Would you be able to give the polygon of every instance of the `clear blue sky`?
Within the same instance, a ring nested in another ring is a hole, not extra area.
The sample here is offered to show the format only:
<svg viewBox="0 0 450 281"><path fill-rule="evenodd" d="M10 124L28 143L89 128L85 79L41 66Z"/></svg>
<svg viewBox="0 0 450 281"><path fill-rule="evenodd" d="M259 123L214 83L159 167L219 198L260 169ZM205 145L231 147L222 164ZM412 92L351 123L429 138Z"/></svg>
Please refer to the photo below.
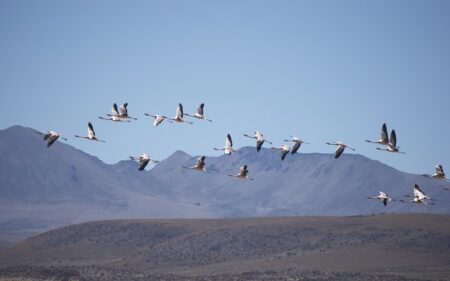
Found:
<svg viewBox="0 0 450 281"><path fill-rule="evenodd" d="M0 1L0 91L2 106L0 130L16 124L42 130L54 129L70 139L68 143L109 163L114 163L135 154L147 152L155 159L163 159L178 149L194 155L219 155L211 147L223 145L226 134L231 133L237 147L255 144L241 135L259 130L277 145L292 133L313 143L302 148L303 152L331 152L335 149L323 143L340 140L356 148L356 152L404 171L415 173L432 173L434 165L440 163L450 171L450 1L58 1ZM197 122L193 126L165 123L155 128L143 112L158 113L173 116L178 102L182 102L186 112L192 112L199 103L206 102L205 113L215 123ZM401 155L378 151L364 139L378 139L382 122L397 130L398 144L407 154ZM129 102L129 112L140 119L132 124L120 124L99 120L97 116L110 112L111 104ZM92 121L99 137L109 141L103 144L72 138L73 134L86 134L87 121Z"/></svg>

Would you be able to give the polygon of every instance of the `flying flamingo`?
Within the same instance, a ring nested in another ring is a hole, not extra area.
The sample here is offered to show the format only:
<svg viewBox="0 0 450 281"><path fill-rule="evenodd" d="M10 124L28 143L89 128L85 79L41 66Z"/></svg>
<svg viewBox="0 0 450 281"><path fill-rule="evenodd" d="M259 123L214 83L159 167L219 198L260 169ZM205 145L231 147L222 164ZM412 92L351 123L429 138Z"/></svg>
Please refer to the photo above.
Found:
<svg viewBox="0 0 450 281"><path fill-rule="evenodd" d="M38 131L35 131L39 134L44 136L43 140L46 141L47 141L47 147L50 147L56 140L60 138L64 140L65 141L67 141L67 139L63 137L60 136L59 133L58 133L54 131L48 131L47 133L43 133Z"/></svg>
<svg viewBox="0 0 450 281"><path fill-rule="evenodd" d="M269 141L265 139L264 138L263 134L257 131L255 131L254 136L246 135L248 134L243 134L245 137L252 138L256 139L256 147L258 153L261 149L261 148L265 141L266 142L272 145L272 142Z"/></svg>
<svg viewBox="0 0 450 281"><path fill-rule="evenodd" d="M418 184L415 184L413 191L414 196L409 195L405 195L405 197L410 197L414 199L410 201L399 200L401 201L399 202L407 203L426 204L430 205L434 205L434 203L427 202L426 200L435 201L435 200L426 195L421 189Z"/></svg>
<svg viewBox="0 0 450 281"><path fill-rule="evenodd" d="M291 150L291 154L296 154L299 149L301 145L301 144L305 143L306 144L311 144L307 142L306 142L299 138L291 135L291 140L284 139L286 140L283 141L288 142L294 142L294 145Z"/></svg>
<svg viewBox="0 0 450 281"><path fill-rule="evenodd" d="M338 142L331 143L327 142L326 144L331 145L336 145L337 147L335 153L335 159L338 159L344 151L346 147L347 148L354 151L357 149L352 148L345 144L338 141Z"/></svg>
<svg viewBox="0 0 450 281"><path fill-rule="evenodd" d="M172 120L176 122L184 123L193 124L193 122L187 121L186 121L183 119L184 115L183 111L183 107L181 103L180 102L176 110L176 114L174 118L170 118L170 120Z"/></svg>
<svg viewBox="0 0 450 281"><path fill-rule="evenodd" d="M209 174L209 171L205 169L205 161L204 161L206 157L204 156L202 156L197 159L196 165L191 167L183 166L182 167L186 169L191 169L203 172L208 172Z"/></svg>
<svg viewBox="0 0 450 281"><path fill-rule="evenodd" d="M389 197L388 196L385 192L379 191L379 195L375 197L366 197L369 199L374 199L381 200L384 206L386 206L388 202L393 201L395 201Z"/></svg>
<svg viewBox="0 0 450 281"><path fill-rule="evenodd" d="M242 179L254 180L255 179L251 178L247 175L249 171L247 168L247 165L243 165L245 166L240 167L240 170L238 174L236 175L229 174L230 177L234 177Z"/></svg>
<svg viewBox="0 0 450 281"><path fill-rule="evenodd" d="M88 140L100 142L106 142L106 141L98 139L95 135L95 132L92 124L89 121L88 126L88 134L87 136L83 136L75 135L75 137L79 138L83 138Z"/></svg>
<svg viewBox="0 0 450 281"><path fill-rule="evenodd" d="M138 165L138 170L140 171L144 170L146 166L147 166L150 161L154 163L159 163L159 161L151 159L148 154L144 153L142 153L142 154L136 157L131 156L129 157L131 160L135 160L138 161L139 167Z"/></svg>
<svg viewBox="0 0 450 281"><path fill-rule="evenodd" d="M379 140L377 141L366 140L366 142L378 144L383 145L388 145L389 143L388 135L387 130L386 123L383 123L381 130L381 135Z"/></svg>
<svg viewBox="0 0 450 281"><path fill-rule="evenodd" d="M222 148L212 148L215 150L223 150L225 155L229 155L233 152L238 152L238 150L236 150L233 148L233 144L232 139L230 134L227 134L227 137L225 141L225 146Z"/></svg>
<svg viewBox="0 0 450 281"><path fill-rule="evenodd" d="M132 122L129 120L127 120L119 116L113 115L108 116L110 115L107 116L109 117L105 117L99 116L98 118L103 120L107 120L115 122Z"/></svg>
<svg viewBox="0 0 450 281"><path fill-rule="evenodd" d="M157 126L163 122L165 120L167 120L167 122L171 123L173 122L169 120L169 118L163 115L154 115L146 113L143 113L147 116L153 117L154 119L153 126Z"/></svg>
<svg viewBox="0 0 450 281"><path fill-rule="evenodd" d="M283 161L288 153L290 152L290 147L284 144L280 147L272 147L272 149L279 149L281 153L281 160Z"/></svg>
<svg viewBox="0 0 450 281"><path fill-rule="evenodd" d="M435 173L433 175L425 174L423 176L434 178L436 179L447 180L447 178L444 172L443 167L444 166L440 165L441 164L435 166Z"/></svg>
<svg viewBox="0 0 450 281"><path fill-rule="evenodd" d="M208 120L206 121L212 122L212 120L205 118L204 113L204 103L202 103L197 107L196 112L194 115L191 115L186 113L185 115L188 116L203 120Z"/></svg>

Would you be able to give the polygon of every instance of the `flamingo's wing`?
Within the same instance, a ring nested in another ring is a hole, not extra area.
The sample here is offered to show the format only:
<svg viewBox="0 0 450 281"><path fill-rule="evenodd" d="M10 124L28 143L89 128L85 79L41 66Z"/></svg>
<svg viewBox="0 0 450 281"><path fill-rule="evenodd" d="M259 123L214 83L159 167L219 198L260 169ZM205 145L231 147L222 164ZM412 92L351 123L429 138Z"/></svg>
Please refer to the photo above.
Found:
<svg viewBox="0 0 450 281"><path fill-rule="evenodd" d="M205 156L202 156L198 158L197 161L197 165L204 165Z"/></svg>
<svg viewBox="0 0 450 281"><path fill-rule="evenodd" d="M257 140L256 148L258 152L260 151L262 146L264 142L264 140Z"/></svg>
<svg viewBox="0 0 450 281"><path fill-rule="evenodd" d="M57 140L59 136L52 136L51 138L50 136L48 143L47 142L47 147L49 147Z"/></svg>
<svg viewBox="0 0 450 281"><path fill-rule="evenodd" d="M286 156L289 152L289 150L282 150L281 153L281 160L284 160Z"/></svg>
<svg viewBox="0 0 450 281"><path fill-rule="evenodd" d="M197 114L201 116L203 116L204 112L204 103L201 103L197 108Z"/></svg>
<svg viewBox="0 0 450 281"><path fill-rule="evenodd" d="M148 163L149 163L150 159L148 158L141 158L140 157L138 170L140 171L144 170Z"/></svg>
<svg viewBox="0 0 450 281"><path fill-rule="evenodd" d="M89 122L88 125L88 137L95 137L95 132L93 126L91 122Z"/></svg>
<svg viewBox="0 0 450 281"><path fill-rule="evenodd" d="M153 125L156 126L157 126L163 122L164 121L164 117L160 116L157 116L154 121Z"/></svg>
<svg viewBox="0 0 450 281"><path fill-rule="evenodd" d="M301 145L301 142L295 142L294 146L292 148L292 152L290 153L294 154L297 153L297 152L299 149Z"/></svg>
<svg viewBox="0 0 450 281"><path fill-rule="evenodd" d="M111 110L114 116L115 115L119 115L119 113L118 108L116 103L114 103L112 109Z"/></svg>
<svg viewBox="0 0 450 281"><path fill-rule="evenodd" d="M183 111L183 107L181 103L179 103L179 104L176 111L176 116L177 118L181 118L182 119L184 114Z"/></svg>
<svg viewBox="0 0 450 281"><path fill-rule="evenodd" d="M425 194L421 189L418 184L415 184L414 189L414 195L415 197L419 197L421 199L425 198Z"/></svg>
<svg viewBox="0 0 450 281"><path fill-rule="evenodd" d="M225 147L232 147L233 145L232 139L230 134L227 134L227 137L225 143Z"/></svg>
<svg viewBox="0 0 450 281"><path fill-rule="evenodd" d="M381 130L381 140L386 144L390 143L389 142L387 128L386 123L383 123Z"/></svg>
<svg viewBox="0 0 450 281"><path fill-rule="evenodd" d="M344 151L345 150L345 146L339 145L338 144L335 154L335 159L339 158Z"/></svg>
<svg viewBox="0 0 450 281"><path fill-rule="evenodd" d="M395 130L392 130L390 136L389 143L394 149L397 145L397 140Z"/></svg>

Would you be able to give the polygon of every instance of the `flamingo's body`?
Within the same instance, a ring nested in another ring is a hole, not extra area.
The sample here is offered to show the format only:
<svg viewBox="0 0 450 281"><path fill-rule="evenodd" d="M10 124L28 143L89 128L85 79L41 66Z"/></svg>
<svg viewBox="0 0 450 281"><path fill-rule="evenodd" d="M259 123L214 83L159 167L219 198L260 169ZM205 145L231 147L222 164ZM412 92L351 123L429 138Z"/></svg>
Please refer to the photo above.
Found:
<svg viewBox="0 0 450 281"><path fill-rule="evenodd" d="M98 118L103 120L107 120L115 122L130 122L130 120L125 119L117 115L113 115L109 116L108 114L108 117L104 117L100 116Z"/></svg>

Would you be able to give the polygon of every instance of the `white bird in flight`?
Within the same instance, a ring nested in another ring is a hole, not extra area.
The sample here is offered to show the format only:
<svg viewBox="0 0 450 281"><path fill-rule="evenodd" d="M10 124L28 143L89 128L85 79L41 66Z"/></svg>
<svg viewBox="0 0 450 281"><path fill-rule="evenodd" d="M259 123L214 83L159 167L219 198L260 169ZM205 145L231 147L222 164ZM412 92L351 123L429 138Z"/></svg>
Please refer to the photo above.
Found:
<svg viewBox="0 0 450 281"><path fill-rule="evenodd" d="M436 179L447 180L447 178L444 172L443 167L441 164L435 166L435 173L433 175L425 174L423 176L434 178Z"/></svg>
<svg viewBox="0 0 450 281"><path fill-rule="evenodd" d="M381 135L379 140L377 141L366 140L366 142L378 144L383 145L389 145L389 140L387 130L386 123L383 123L382 127L381 128Z"/></svg>
<svg viewBox="0 0 450 281"><path fill-rule="evenodd" d="M209 172L205 167L205 156L202 156L197 159L196 165L191 167L183 166L182 167L186 169L191 169L203 172Z"/></svg>
<svg viewBox="0 0 450 281"><path fill-rule="evenodd" d="M114 103L112 109L111 108L112 114L107 114L107 116L113 117L115 116L117 120L117 117L121 119L130 119L137 120L137 118L131 117L132 116L128 115L128 111L127 108L128 104L126 101L125 103L121 105L119 109L118 108L116 103ZM118 121L116 120L111 120L114 121Z"/></svg>
<svg viewBox="0 0 450 281"><path fill-rule="evenodd" d="M169 120L169 118L163 115L154 115L146 113L143 113L147 116L153 117L154 119L153 126L157 126L163 122L165 120L167 120L167 122L171 123L173 122Z"/></svg>
<svg viewBox="0 0 450 281"><path fill-rule="evenodd" d="M233 144L232 139L230 134L227 134L227 136L225 142L225 146L222 148L212 148L215 150L223 150L225 155L229 155L233 153L231 152L238 152L238 150L236 150L233 148Z"/></svg>
<svg viewBox="0 0 450 281"><path fill-rule="evenodd" d="M258 153L261 149L261 148L265 141L266 142L272 145L272 142L269 141L264 138L263 134L257 131L255 131L254 136L246 135L248 134L243 134L245 137L252 138L256 139L256 147Z"/></svg>
<svg viewBox="0 0 450 281"><path fill-rule="evenodd" d="M375 197L366 197L369 199L374 199L381 200L384 206L386 206L388 202L393 201L395 201L389 197L385 192L379 191L379 195Z"/></svg>
<svg viewBox="0 0 450 281"><path fill-rule="evenodd" d="M281 154L281 160L283 161L288 153L290 152L290 147L284 144L280 147L272 147L272 149L279 149Z"/></svg>
<svg viewBox="0 0 450 281"><path fill-rule="evenodd" d="M203 120L208 120L206 121L212 122L212 120L205 118L204 113L204 103L201 103L196 109L196 113L193 115L191 115L186 113L185 115L188 116Z"/></svg>
<svg viewBox="0 0 450 281"><path fill-rule="evenodd" d="M386 148L381 148L377 147L378 150L388 151L389 152L405 154L406 153L399 150L400 147L397 146L397 140L395 130L392 130L390 135L388 147Z"/></svg>
<svg viewBox="0 0 450 281"><path fill-rule="evenodd" d="M144 153L142 153L142 154L136 157L131 156L129 157L131 160L135 160L138 161L139 167L138 165L138 170L140 171L144 170L146 166L147 166L150 161L154 163L158 163L160 162L156 160L152 160L148 154Z"/></svg>
<svg viewBox="0 0 450 281"><path fill-rule="evenodd" d="M60 136L59 133L58 133L54 131L48 131L47 133L43 133L38 131L35 131L39 134L44 136L43 140L46 141L47 141L47 147L50 147L56 140L60 138L64 140L65 141L67 141L67 139L63 137Z"/></svg>
<svg viewBox="0 0 450 281"><path fill-rule="evenodd" d="M239 173L236 175L229 174L230 177L234 177L242 179L254 180L255 179L251 178L247 175L249 171L247 168L247 165L243 165L245 166L241 166L240 169Z"/></svg>
<svg viewBox="0 0 450 281"><path fill-rule="evenodd" d="M435 179L442 180L448 182L448 178L447 178L445 173L441 164L435 166L435 172L433 175L425 174L423 176ZM450 188L448 187L442 187L444 190L449 191L450 191Z"/></svg>
<svg viewBox="0 0 450 281"><path fill-rule="evenodd" d="M288 142L294 142L294 145L291 150L291 154L296 154L299 149L301 145L301 144L305 143L306 144L311 144L307 142L306 142L299 138L291 135L291 140L284 139L286 140L283 141Z"/></svg>
<svg viewBox="0 0 450 281"><path fill-rule="evenodd" d="M357 150L353 148L352 148L345 144L338 141L338 142L331 143L327 142L326 144L331 145L336 145L337 147L335 153L335 159L338 159L344 151L346 147L347 148L353 151Z"/></svg>
<svg viewBox="0 0 450 281"><path fill-rule="evenodd" d="M82 138L94 141L101 142L106 142L106 141L98 139L95 135L95 132L92 124L89 121L88 126L88 134L87 136L83 136L75 135L75 137L80 138Z"/></svg>
<svg viewBox="0 0 450 281"><path fill-rule="evenodd" d="M434 203L431 203L425 200L435 201L435 200L426 195L421 189L418 184L415 184L413 191L414 196L409 195L405 195L405 197L412 197L413 199L413 200L406 202L408 201L400 200L400 201L404 203L410 203L423 204L434 205Z"/></svg>
<svg viewBox="0 0 450 281"><path fill-rule="evenodd" d="M104 117L100 116L98 118L103 120L107 120L115 122L130 122L132 121L123 118L119 116L113 115L108 115L108 117Z"/></svg>
<svg viewBox="0 0 450 281"><path fill-rule="evenodd" d="M183 107L181 103L180 102L176 110L176 114L174 118L170 118L170 120L172 120L176 122L183 123L193 124L193 122L187 121L183 119L184 115L183 111Z"/></svg>

